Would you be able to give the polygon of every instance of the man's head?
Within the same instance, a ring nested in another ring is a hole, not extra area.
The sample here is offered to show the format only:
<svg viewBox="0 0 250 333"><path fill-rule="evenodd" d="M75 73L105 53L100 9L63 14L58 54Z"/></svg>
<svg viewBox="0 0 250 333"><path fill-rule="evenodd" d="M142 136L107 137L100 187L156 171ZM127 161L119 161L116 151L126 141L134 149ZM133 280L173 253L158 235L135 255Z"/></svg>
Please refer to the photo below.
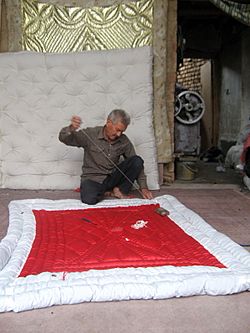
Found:
<svg viewBox="0 0 250 333"><path fill-rule="evenodd" d="M116 110L111 111L107 118L106 124L104 129L104 133L107 138L109 141L113 141L120 137L130 123L130 117L124 110L118 109L114 109Z"/></svg>

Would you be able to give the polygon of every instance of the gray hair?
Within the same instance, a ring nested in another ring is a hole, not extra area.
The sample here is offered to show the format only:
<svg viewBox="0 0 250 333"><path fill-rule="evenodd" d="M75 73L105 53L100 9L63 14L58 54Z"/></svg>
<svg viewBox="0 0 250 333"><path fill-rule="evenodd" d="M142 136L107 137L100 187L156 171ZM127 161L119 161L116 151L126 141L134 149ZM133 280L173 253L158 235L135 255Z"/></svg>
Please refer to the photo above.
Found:
<svg viewBox="0 0 250 333"><path fill-rule="evenodd" d="M125 111L121 109L115 109L111 111L107 118L107 119L112 121L112 123L116 123L120 122L126 126L128 126L130 123L130 118L129 114Z"/></svg>

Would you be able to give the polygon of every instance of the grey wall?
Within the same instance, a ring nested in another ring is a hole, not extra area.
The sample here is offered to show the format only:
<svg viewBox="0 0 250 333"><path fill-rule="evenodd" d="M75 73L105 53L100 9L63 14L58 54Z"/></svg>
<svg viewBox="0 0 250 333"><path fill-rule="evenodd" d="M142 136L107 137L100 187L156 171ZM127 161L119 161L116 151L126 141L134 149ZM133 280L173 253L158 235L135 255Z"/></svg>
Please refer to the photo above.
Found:
<svg viewBox="0 0 250 333"><path fill-rule="evenodd" d="M219 141L223 141L230 142L236 140L241 126L241 97L242 93L241 70L242 66L241 45L241 39L235 43L226 47L222 52L220 62L221 60L221 81L219 98L220 104L220 112L219 135Z"/></svg>
<svg viewBox="0 0 250 333"><path fill-rule="evenodd" d="M250 28L249 28L242 32L241 36L238 40L224 48L220 57L220 72L218 76L220 81L219 102L220 113L219 130L219 146L223 143L231 143L237 140L239 133L246 125L250 123Z"/></svg>
<svg viewBox="0 0 250 333"><path fill-rule="evenodd" d="M242 38L242 49L241 47L242 53L242 94L241 123L241 127L242 129L245 125L250 123L250 29L249 29L243 33Z"/></svg>

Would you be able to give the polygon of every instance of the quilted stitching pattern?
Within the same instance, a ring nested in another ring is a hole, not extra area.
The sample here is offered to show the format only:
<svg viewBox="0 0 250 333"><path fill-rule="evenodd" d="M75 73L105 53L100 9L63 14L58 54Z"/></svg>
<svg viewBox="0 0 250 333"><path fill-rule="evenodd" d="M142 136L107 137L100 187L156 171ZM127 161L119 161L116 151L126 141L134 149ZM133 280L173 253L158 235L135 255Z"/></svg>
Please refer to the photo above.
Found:
<svg viewBox="0 0 250 333"><path fill-rule="evenodd" d="M151 50L148 46L143 48L133 49L62 54L45 54L29 52L10 53L0 55L0 120L1 124L0 141L0 187L5 188L48 189L69 189L79 186L82 162L83 151L76 148L67 147L59 142L57 137L60 129L68 124L72 115L76 114L82 117L84 126L102 125L105 121L108 114L113 108L124 108L131 116L131 124L127 130L127 134L135 145L137 153L143 157L145 162L145 171L150 189L159 189L155 142L152 124L152 88L151 75L152 59Z"/></svg>
<svg viewBox="0 0 250 333"><path fill-rule="evenodd" d="M160 205L143 205L138 206L107 208L95 208L83 210L63 210L57 211L33 210L36 220L36 236L31 251L20 275L21 276L33 275L45 272L79 272L91 269L104 269L120 267L146 267L170 265L177 266L213 266L221 268L225 267L197 241L187 234L168 217L163 217L155 213L155 209ZM134 228L136 224L142 227Z"/></svg>

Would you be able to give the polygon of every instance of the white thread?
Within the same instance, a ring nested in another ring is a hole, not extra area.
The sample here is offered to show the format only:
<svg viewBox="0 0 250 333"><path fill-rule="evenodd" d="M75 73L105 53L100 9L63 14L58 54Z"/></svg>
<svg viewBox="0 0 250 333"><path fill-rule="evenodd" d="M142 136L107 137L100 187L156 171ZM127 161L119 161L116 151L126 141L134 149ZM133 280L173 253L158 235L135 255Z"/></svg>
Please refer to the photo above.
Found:
<svg viewBox="0 0 250 333"><path fill-rule="evenodd" d="M134 224L130 226L135 229L139 229L145 227L148 222L149 221L139 220Z"/></svg>

